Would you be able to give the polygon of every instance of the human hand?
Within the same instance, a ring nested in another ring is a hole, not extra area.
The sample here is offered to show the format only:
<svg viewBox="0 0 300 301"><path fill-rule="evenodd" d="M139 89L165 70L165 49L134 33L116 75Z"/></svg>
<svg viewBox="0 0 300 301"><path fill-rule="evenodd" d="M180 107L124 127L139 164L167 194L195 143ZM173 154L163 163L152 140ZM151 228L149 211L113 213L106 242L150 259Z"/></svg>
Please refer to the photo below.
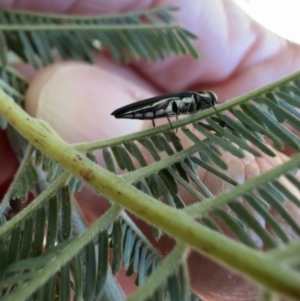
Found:
<svg viewBox="0 0 300 301"><path fill-rule="evenodd" d="M129 120L116 120L109 114L115 109L126 104L162 93L186 90L213 90L219 97L220 102L224 101L262 86L299 69L300 63L300 49L299 45L288 42L263 28L245 15L232 1L226 0L197 1L187 0L183 7L180 1L154 1L153 6L175 5L182 8L177 15L182 26L196 34L199 38L194 44L201 57L198 61L186 56L175 57L152 64L136 63L126 66L117 65L106 57L97 58L95 66L69 62L50 66L36 75L27 66L21 70L30 77L35 76L27 95L26 110L32 115L48 121L63 139L71 143L106 139L152 127L151 121ZM197 254L193 253L189 259L192 288L206 300L222 300L226 298L233 300L253 300L253 288L247 283ZM20 0L15 7L17 8L65 13L69 12L80 13L114 13L152 8L148 1L111 1L102 5L102 1L78 1L74 3L70 1L34 1L29 2ZM262 157L258 159L248 156L243 160L224 154L229 167L228 174L241 183L262 173L288 159L284 154L279 153L276 158ZM91 222L101 215L107 207L106 202L86 188L77 197L87 219ZM0 185L4 186L13 175L17 165L2 132L0 139L1 169L6 172L0 174ZM199 174L200 178L213 193L220 193L230 188L227 184L201 170ZM167 253L173 245L171 240L165 237L155 244L163 253ZM157 125L167 121L158 119ZM146 233L150 233L149 228L143 227ZM122 287L129 292L129 286ZM182 138L184 144L188 142ZM122 284L123 278L119 278Z"/></svg>

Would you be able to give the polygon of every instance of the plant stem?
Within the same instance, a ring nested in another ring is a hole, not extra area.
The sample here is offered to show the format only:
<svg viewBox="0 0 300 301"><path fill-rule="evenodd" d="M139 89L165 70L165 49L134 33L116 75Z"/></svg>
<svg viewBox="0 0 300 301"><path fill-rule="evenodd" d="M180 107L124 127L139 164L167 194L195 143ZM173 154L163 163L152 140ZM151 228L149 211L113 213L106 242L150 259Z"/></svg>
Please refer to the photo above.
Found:
<svg viewBox="0 0 300 301"><path fill-rule="evenodd" d="M180 26L176 24L166 24L152 25L138 24L130 25L126 24L118 25L113 25L91 24L2 24L0 27L0 31L3 32L7 31L12 32L16 31L20 33L20 27L22 32L41 32L39 31L47 32L56 31L54 32L83 31L114 31L127 30L131 31L138 30L143 30L147 31L151 30L174 29L180 29Z"/></svg>
<svg viewBox="0 0 300 301"><path fill-rule="evenodd" d="M0 112L13 127L26 138L29 142L52 158L65 169L81 179L105 197L124 207L140 218L155 226L176 239L185 243L206 256L246 276L253 281L288 297L300 299L300 274L263 253L252 249L202 225L193 220L185 213L170 207L158 201L129 185L122 179L97 165L78 152L70 145L65 143L50 132L35 119L31 117L19 107L4 92L0 90ZM291 159L288 163L296 159L300 162L300 154Z"/></svg>
<svg viewBox="0 0 300 301"><path fill-rule="evenodd" d="M39 18L43 17L52 19L55 21L68 20L66 21L91 20L105 20L113 18L120 18L138 16L143 16L146 14L155 14L166 11L175 11L179 9L179 8L172 6L166 6L162 7L153 8L148 10L140 10L138 11L119 14L91 15L86 16L82 15L69 15L49 13L35 12L24 10L9 9L1 8L2 11L6 13L12 13L18 15L22 15Z"/></svg>
<svg viewBox="0 0 300 301"><path fill-rule="evenodd" d="M268 253L271 257L281 261L288 260L292 259L297 258L299 259L300 249L300 242L299 240L295 242L284 246L282 248L271 251Z"/></svg>

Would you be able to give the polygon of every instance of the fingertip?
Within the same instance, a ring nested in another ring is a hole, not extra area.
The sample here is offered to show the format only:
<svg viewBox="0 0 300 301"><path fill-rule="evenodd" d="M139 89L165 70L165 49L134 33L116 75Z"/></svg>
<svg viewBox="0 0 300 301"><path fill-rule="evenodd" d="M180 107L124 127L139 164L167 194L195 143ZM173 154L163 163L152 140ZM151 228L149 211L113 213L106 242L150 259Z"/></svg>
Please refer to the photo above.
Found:
<svg viewBox="0 0 300 301"><path fill-rule="evenodd" d="M111 114L115 109L139 99L143 99L152 95L151 88L144 83L131 71L125 68L102 61L101 69L100 67L74 62L55 64L39 72L31 84L26 95L26 110L30 114L48 122L61 137L70 143L74 143L98 140L119 136L140 130L143 126L143 122L136 120L123 120L115 119Z"/></svg>

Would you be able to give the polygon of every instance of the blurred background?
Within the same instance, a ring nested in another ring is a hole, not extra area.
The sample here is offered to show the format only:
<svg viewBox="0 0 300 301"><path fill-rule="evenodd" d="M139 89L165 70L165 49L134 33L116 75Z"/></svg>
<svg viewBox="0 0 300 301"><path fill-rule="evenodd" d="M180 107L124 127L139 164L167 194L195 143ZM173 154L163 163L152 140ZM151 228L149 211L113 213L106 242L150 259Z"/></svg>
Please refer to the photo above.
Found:
<svg viewBox="0 0 300 301"><path fill-rule="evenodd" d="M234 0L238 5L248 13L251 17L270 30L285 38L297 43L300 44L300 1L298 0Z"/></svg>

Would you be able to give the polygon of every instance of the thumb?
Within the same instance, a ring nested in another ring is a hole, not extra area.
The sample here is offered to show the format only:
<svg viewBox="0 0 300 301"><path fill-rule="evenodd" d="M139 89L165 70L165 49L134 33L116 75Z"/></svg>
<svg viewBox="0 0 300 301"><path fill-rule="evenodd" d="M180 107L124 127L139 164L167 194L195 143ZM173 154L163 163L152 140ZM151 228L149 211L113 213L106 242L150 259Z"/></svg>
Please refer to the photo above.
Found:
<svg viewBox="0 0 300 301"><path fill-rule="evenodd" d="M111 112L119 107L130 103L136 100L145 98L153 94L151 87L145 82L137 76L134 72L123 67L114 65L110 62L103 59L101 61L101 70L99 67L73 62L56 64L44 69L38 73L30 85L26 97L26 109L29 114L48 122L61 137L69 143L87 142L97 140L101 140L123 135L140 130L144 124L137 120L118 120L111 116Z"/></svg>

